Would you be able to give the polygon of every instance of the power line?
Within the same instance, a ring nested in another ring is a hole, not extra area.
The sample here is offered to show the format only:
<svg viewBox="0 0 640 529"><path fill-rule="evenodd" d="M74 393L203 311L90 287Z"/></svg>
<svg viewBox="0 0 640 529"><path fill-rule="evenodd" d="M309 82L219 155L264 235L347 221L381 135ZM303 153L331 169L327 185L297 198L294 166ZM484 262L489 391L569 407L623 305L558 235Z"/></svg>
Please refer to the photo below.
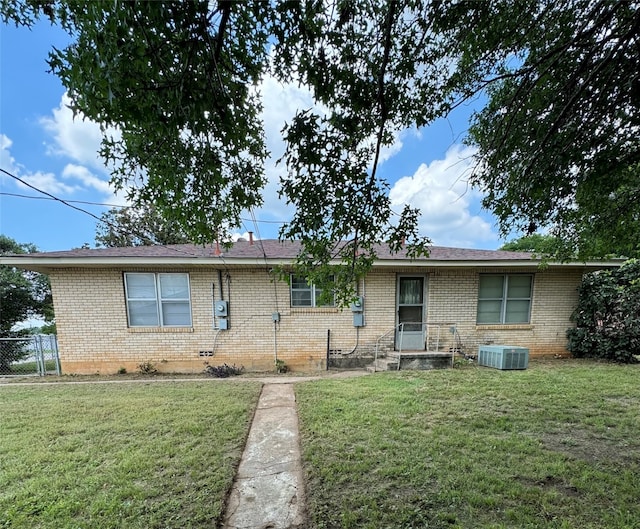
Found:
<svg viewBox="0 0 640 529"><path fill-rule="evenodd" d="M44 195L44 197L23 195L5 192L0 192L0 195L9 196L14 196L22 198L52 200L85 214L95 219L99 222L111 228L117 233L127 236L131 235L155 245L158 244L154 239L144 232L126 231L121 227L82 208L73 205L73 203L78 203L125 208L131 206L112 205L94 202L65 200L58 197L33 185L4 169L0 168L1 172L35 191ZM166 248L174 252L194 257L201 257L201 255L183 250L171 245L162 245ZM241 219L253 222L259 239L260 239L257 222L277 223L281 224L284 222L276 221L257 221L252 209L250 211L251 219ZM222 255L220 255L221 260L226 269L226 263ZM267 257L262 246L263 255L264 253L265 262Z"/></svg>
<svg viewBox="0 0 640 529"><path fill-rule="evenodd" d="M123 209L133 207L125 205L98 202L75 200L64 200L51 196L37 196L6 192L0 192L0 196L7 196L19 198L38 200L47 200L64 202L70 204L79 204L99 206ZM278 224L280 225L285 224L290 221L264 220L250 218L252 219L240 217L240 220L248 222L255 222L265 224ZM12 175L8 175L27 185L28 185L25 181ZM28 186L40 192L45 193L45 192L35 188L34 186ZM7 174L5 170L0 169L3 172Z"/></svg>
<svg viewBox="0 0 640 529"><path fill-rule="evenodd" d="M88 201L74 200L65 200L70 204L80 204L100 206L119 208L124 208L129 207L124 205ZM50 197L43 197L30 195L26 195L15 193L4 192L0 192L0 196L8 196L20 198L40 200L57 200Z"/></svg>
<svg viewBox="0 0 640 529"><path fill-rule="evenodd" d="M0 168L0 171L8 176L41 194L45 195L49 199L60 203L89 216L95 219L99 222L108 226L122 235L133 235L144 241L147 241L153 244L158 244L152 238L142 232L138 233L132 231L126 232L120 227L82 208L75 206L69 201L64 200L27 182L4 169ZM200 257L199 255L176 248L170 245L165 245L166 248L177 253L185 254L191 257ZM29 197L32 198L42 198L40 197Z"/></svg>
<svg viewBox="0 0 640 529"><path fill-rule="evenodd" d="M86 210L73 205L71 203L53 195L52 194L40 189L35 186L16 176L4 169L0 168L0 172L1 172L30 188L49 197L50 199L61 203L71 208L86 214L99 221L101 221L101 219L92 213Z"/></svg>

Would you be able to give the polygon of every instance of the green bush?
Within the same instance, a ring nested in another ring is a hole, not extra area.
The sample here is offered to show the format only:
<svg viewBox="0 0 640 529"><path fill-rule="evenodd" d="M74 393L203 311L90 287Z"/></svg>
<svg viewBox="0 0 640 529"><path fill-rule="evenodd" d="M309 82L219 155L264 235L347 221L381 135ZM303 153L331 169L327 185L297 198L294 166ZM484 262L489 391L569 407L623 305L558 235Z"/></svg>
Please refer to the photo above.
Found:
<svg viewBox="0 0 640 529"><path fill-rule="evenodd" d="M579 304L573 315L577 327L567 330L567 336L569 341L568 348L575 357L588 357L605 359L623 363L636 363L640 354L640 260L633 259L626 262L618 269L598 271L585 275L579 289Z"/></svg>
<svg viewBox="0 0 640 529"><path fill-rule="evenodd" d="M205 362L205 366L204 372L209 375L218 378L227 378L227 377L240 375L244 370L243 366L238 367L234 364L230 366L226 363L220 366L212 366Z"/></svg>

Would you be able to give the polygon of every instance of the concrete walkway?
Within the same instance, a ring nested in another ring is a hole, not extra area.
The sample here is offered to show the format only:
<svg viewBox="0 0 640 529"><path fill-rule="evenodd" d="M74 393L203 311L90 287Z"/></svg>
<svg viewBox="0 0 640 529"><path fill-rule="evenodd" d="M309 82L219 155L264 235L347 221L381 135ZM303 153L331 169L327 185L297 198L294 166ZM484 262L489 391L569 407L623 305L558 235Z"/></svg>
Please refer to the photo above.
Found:
<svg viewBox="0 0 640 529"><path fill-rule="evenodd" d="M264 384L235 480L228 501L223 529L293 529L306 527L305 491L300 450L298 419L293 383L330 378L337 379L357 377L370 374L366 371L341 371L316 376L266 377L261 380Z"/></svg>
<svg viewBox="0 0 640 529"><path fill-rule="evenodd" d="M300 455L298 421L293 384L272 384L266 383L263 387L246 445L228 502L224 525L224 529L290 529L303 527L305 519L304 506L304 485Z"/></svg>

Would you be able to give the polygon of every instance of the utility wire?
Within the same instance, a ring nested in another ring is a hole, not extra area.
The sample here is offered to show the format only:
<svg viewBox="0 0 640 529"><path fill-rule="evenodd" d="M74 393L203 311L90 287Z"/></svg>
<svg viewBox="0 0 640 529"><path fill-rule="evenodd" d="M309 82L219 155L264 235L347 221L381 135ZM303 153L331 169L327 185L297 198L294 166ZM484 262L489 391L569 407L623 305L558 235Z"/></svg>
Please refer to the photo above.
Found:
<svg viewBox="0 0 640 529"><path fill-rule="evenodd" d="M93 218L97 220L103 222L100 218L92 213L86 210L73 205L71 203L53 195L52 194L40 189L35 186L16 176L4 169L0 168L0 172L1 172L30 188L49 197L52 200L57 201L73 209L81 212L88 215Z"/></svg>
<svg viewBox="0 0 640 529"><path fill-rule="evenodd" d="M71 204L81 204L107 207L123 209L133 207L127 205L77 200L65 200L64 202ZM61 201L61 199L49 197L50 196L37 196L6 192L0 192L0 196L6 196L37 200L42 200ZM280 225L285 224L290 221L263 220L252 218L252 219L240 217L240 220L247 222L255 222L265 224L278 224ZM15 177L21 182L27 184L24 180ZM41 193L45 191L37 190Z"/></svg>
<svg viewBox="0 0 640 529"><path fill-rule="evenodd" d="M74 200L65 200L70 204L82 204L89 205L102 206L116 208L123 208L130 207L120 204L114 204L97 202ZM0 192L0 196L8 196L20 198L40 200L57 200L49 197L44 197L29 195L25 195L16 193L4 192ZM21 180L21 182L25 182Z"/></svg>
<svg viewBox="0 0 640 529"><path fill-rule="evenodd" d="M87 215L106 225L118 233L125 236L132 235L137 237L144 241L148 241L152 244L157 244L150 235L140 232L126 232L119 226L97 216L89 211L79 207L75 206L69 201L62 199L31 184L0 167L1 172L26 186L46 196L47 197L29 197L32 198L48 198ZM187 255L191 257L202 257L200 255L180 249L170 245L165 245L164 247L174 252Z"/></svg>

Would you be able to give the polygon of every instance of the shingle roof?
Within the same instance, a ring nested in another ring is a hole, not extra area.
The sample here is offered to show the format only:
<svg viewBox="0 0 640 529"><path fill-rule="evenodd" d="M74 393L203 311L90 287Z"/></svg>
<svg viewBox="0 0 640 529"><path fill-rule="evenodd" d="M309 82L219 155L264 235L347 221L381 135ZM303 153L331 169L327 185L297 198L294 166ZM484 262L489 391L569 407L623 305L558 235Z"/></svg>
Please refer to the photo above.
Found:
<svg viewBox="0 0 640 529"><path fill-rule="evenodd" d="M188 244L161 246L147 246L92 249L81 249L27 254L32 258L54 259L61 258L67 259L100 258L104 259L139 258L152 260L156 258L219 258L229 261L237 259L294 259L300 252L301 244L297 241L281 241L272 239L250 241L238 240L231 248L226 249L215 245L203 246ZM535 259L531 253L490 250L453 248L432 246L427 261L527 261ZM387 245L380 244L375 251L379 260L408 261L406 250L392 255ZM425 257L416 260L423 262Z"/></svg>

